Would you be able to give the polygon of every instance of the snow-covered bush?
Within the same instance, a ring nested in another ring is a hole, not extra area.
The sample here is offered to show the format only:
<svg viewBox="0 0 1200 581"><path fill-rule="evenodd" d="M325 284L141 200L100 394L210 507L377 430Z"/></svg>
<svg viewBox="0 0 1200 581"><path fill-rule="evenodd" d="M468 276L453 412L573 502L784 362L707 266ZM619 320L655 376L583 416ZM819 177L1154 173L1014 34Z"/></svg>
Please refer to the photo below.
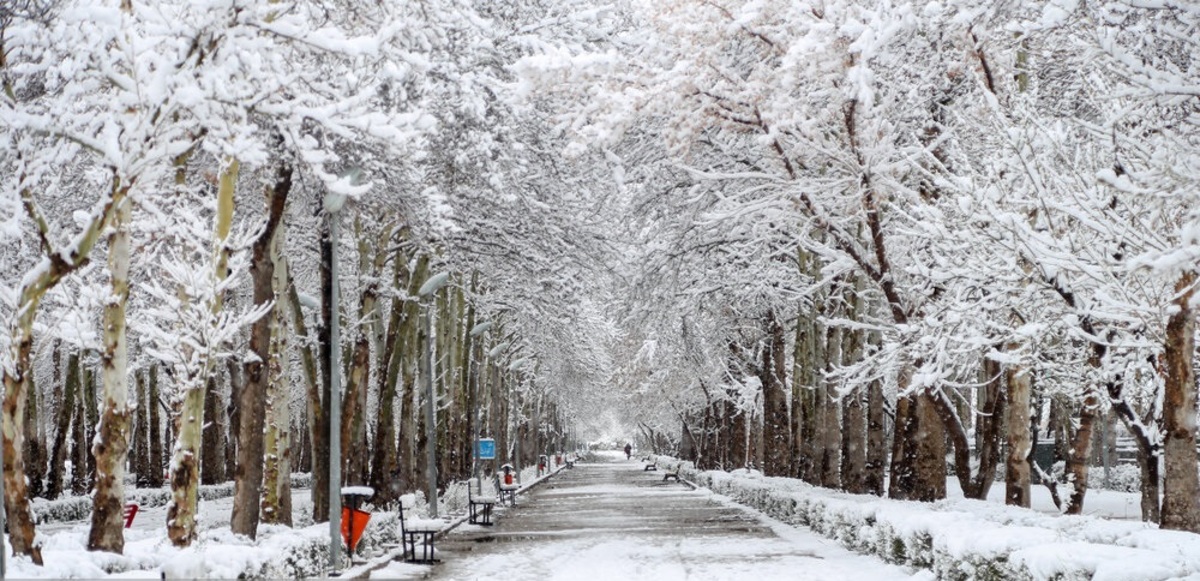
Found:
<svg viewBox="0 0 1200 581"><path fill-rule="evenodd" d="M932 571L940 580L1020 580L1108 578L1165 579L1200 575L1200 536L1173 531L1163 531L1148 523L1107 520L1099 517L1053 515L979 500L953 499L926 504L844 493L816 487L795 479L765 477L755 472L696 471L691 463L683 463L682 477L783 522L809 528L856 552L873 554L889 562ZM673 459L661 458L659 463L670 463Z"/></svg>
<svg viewBox="0 0 1200 581"><path fill-rule="evenodd" d="M91 495L62 498L52 501L41 499L33 499L32 509L38 523L76 521L90 519L93 503ZM164 506L170 502L171 491L165 487L160 489L127 489L126 502L136 503L143 508L152 508ZM198 494L201 501L232 497L234 488L233 482L212 485L201 485Z"/></svg>
<svg viewBox="0 0 1200 581"><path fill-rule="evenodd" d="M329 531L327 524L318 524L298 530L280 526L261 525L258 542L232 534L226 528L202 533L199 541L162 565L164 579L299 579L325 576L328 563ZM370 554L380 551L386 546L399 544L399 522L395 512L375 512L372 516L360 542L359 553Z"/></svg>

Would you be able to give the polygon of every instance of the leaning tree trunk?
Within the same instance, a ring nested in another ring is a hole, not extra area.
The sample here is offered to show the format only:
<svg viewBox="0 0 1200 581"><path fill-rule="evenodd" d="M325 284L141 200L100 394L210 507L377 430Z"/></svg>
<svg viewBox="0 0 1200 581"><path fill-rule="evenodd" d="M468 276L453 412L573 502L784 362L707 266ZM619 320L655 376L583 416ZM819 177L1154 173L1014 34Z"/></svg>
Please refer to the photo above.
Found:
<svg viewBox="0 0 1200 581"><path fill-rule="evenodd" d="M111 283L111 296L106 300L103 313L104 351L101 357L103 392L103 414L99 422L92 450L96 465L93 507L88 543L88 550L122 553L124 545L124 479L129 442L130 412L128 401L126 309L129 293L131 199L125 198L114 210L108 245L108 265Z"/></svg>
<svg viewBox="0 0 1200 581"><path fill-rule="evenodd" d="M1169 319L1166 331L1165 360L1166 373L1163 414L1164 424L1164 464L1163 499L1161 511L1161 527L1167 529L1200 532L1200 482L1196 449L1197 389L1194 369L1195 341L1195 321L1191 303L1195 273L1185 272L1176 283L1175 311Z"/></svg>
<svg viewBox="0 0 1200 581"><path fill-rule="evenodd" d="M396 409L396 397L403 347L401 327L404 321L404 302L397 294L392 300L379 356L380 363L376 378L379 396L378 419L376 427L371 468L370 484L376 492L376 497L380 504L388 504L395 500L399 489L395 482L398 470L397 457L397 436L395 427ZM392 288L401 289L408 275L406 262L403 252L397 250L394 256Z"/></svg>
<svg viewBox="0 0 1200 581"><path fill-rule="evenodd" d="M976 448L979 454L978 473L972 473L971 452L967 428L958 409L943 390L932 391L930 395L947 436L953 447L953 456L955 475L966 498L985 499L993 481L999 453L999 438L997 418L1002 411L998 375L998 366L986 361L984 367L988 369L995 368L996 372L985 381L985 393L979 407L982 412L976 428Z"/></svg>
<svg viewBox="0 0 1200 581"><path fill-rule="evenodd" d="M355 485L366 484L369 455L366 448L360 445L365 441L366 399L370 376L370 329L381 315L378 308L379 286L379 276L387 255L387 239L385 235L382 240L368 240L367 235L357 227L358 233L359 266L366 279L361 288L359 316L360 322L356 327L356 338L351 352L350 363L342 401L341 442L342 473L344 482ZM360 449L360 453L351 453L356 449Z"/></svg>
<svg viewBox="0 0 1200 581"><path fill-rule="evenodd" d="M311 497L313 504L314 521L320 522L328 513L328 466L327 462L321 467L321 456L328 453L328 448L321 449L322 443L327 443L328 439L320 435L329 433L326 427L327 420L322 402L318 365L311 346L312 342L302 310L298 291L293 277L289 271L287 284L289 325L294 331L305 383L305 409L307 429L300 439L302 443L306 443L302 455L302 464L312 475Z"/></svg>
<svg viewBox="0 0 1200 581"><path fill-rule="evenodd" d="M250 333L250 350L253 355L244 363L243 378L237 399L239 413L236 427L237 461L234 477L234 499L231 517L231 532L255 539L257 533L264 467L264 433L266 391L269 378L268 362L272 359L271 344L273 322L279 318L275 314L276 308L272 307L270 312L253 323ZM264 307L276 300L275 253L271 251L278 246L284 209L292 183L292 167L283 163L279 168L275 181L267 190L267 223L253 244L250 268L253 290L253 302L258 307Z"/></svg>
<svg viewBox="0 0 1200 581"><path fill-rule="evenodd" d="M200 461L206 388L214 366L215 352L196 353L201 362L190 366L189 372L177 374L181 394L178 404L178 414L175 419L176 443L172 454L170 479L172 497L167 513L167 531L169 539L176 547L187 547L195 540L200 470ZM228 257L227 241L231 230L234 210L234 197L240 162L231 158L222 170L219 180L214 242L213 275L218 283L226 277ZM209 307L215 315L222 309L221 295L217 294Z"/></svg>
<svg viewBox="0 0 1200 581"><path fill-rule="evenodd" d="M30 274L24 277L13 319L9 326L10 342L9 365L3 366L4 399L0 407L3 457L3 494L13 553L29 555L35 564L42 564L40 548L34 544L34 523L29 501L23 454L25 407L33 373L32 362L33 325L38 305L43 296L65 276L78 268L86 261L114 207L124 201L129 186L122 186L120 179L114 176L109 196L100 213L94 214L73 248L54 250L49 248L49 228L27 189L21 191L26 210L37 226L47 253Z"/></svg>
<svg viewBox="0 0 1200 581"><path fill-rule="evenodd" d="M38 305L45 294L63 278L84 264L108 222L114 207L126 198L129 188L114 174L108 196L101 203L99 212L93 214L71 248L52 249L48 223L37 206L30 191L23 188L20 193L26 211L37 228L45 253L34 268L23 277L12 319L8 322L9 350L8 365L0 366L5 391L0 410L0 431L2 452L3 494L13 553L29 555L35 564L42 564L40 548L34 544L35 532L26 479L23 450L25 405L33 371L32 362L33 327Z"/></svg>

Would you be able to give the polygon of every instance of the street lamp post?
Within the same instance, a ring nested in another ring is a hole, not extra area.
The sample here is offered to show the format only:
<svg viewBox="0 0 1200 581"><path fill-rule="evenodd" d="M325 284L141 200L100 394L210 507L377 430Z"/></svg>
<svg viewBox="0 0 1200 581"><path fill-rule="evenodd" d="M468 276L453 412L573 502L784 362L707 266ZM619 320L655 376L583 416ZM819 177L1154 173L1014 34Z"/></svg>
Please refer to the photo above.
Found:
<svg viewBox="0 0 1200 581"><path fill-rule="evenodd" d="M450 274L444 272L431 277L419 288L418 295L423 304L422 321L422 330L424 337L422 361L422 373L426 396L425 414L426 418L427 456L427 491L429 502L429 518L438 518L437 493L437 484L435 408L433 382L431 320L430 311L432 307L431 302L433 294L448 282Z"/></svg>
<svg viewBox="0 0 1200 581"><path fill-rule="evenodd" d="M339 297L338 263L339 211L344 203L344 197L329 193L325 200L325 207L330 225L331 248L329 265L331 282L328 300L331 314L330 323L329 375L330 379L329 402L329 475L328 484L329 506L329 567L331 572L339 572L341 557L341 498L340 494L341 480L341 361L339 315L338 311Z"/></svg>
<svg viewBox="0 0 1200 581"><path fill-rule="evenodd" d="M471 418L473 446L472 451L472 464L471 477L478 477L480 458L479 450L480 440L479 395L478 382L478 362L474 361L472 354L467 353L469 367L468 382L471 391L469 395L471 403ZM470 336L477 341L479 336L486 332L494 325L489 321L477 324L470 331Z"/></svg>
<svg viewBox="0 0 1200 581"><path fill-rule="evenodd" d="M342 512L341 491L341 396L341 356L340 341L338 245L340 229L340 212L351 195L361 195L369 189L370 185L363 182L363 169L357 166L350 166L340 175L335 191L330 191L323 197L323 208L329 221L330 235L330 262L329 267L330 285L329 296L325 298L330 314L330 344L328 365L330 381L328 408L329 412L329 465L328 469L329 523L330 544L329 549L329 564L331 575L337 575L341 564L341 516Z"/></svg>

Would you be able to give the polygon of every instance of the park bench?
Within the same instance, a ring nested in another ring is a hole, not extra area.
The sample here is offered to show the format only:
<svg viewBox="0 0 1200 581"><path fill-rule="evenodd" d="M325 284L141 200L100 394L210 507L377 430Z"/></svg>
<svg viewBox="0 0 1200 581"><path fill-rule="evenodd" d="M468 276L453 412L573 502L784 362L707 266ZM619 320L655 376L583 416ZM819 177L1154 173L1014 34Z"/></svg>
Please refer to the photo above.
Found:
<svg viewBox="0 0 1200 581"><path fill-rule="evenodd" d="M443 528L444 522L438 519L421 519L415 517L415 495L406 495L400 498L400 507L399 511L401 532L402 557L406 562L431 563L436 562L434 549L435 535ZM422 547L421 558L417 558L417 545Z"/></svg>
<svg viewBox="0 0 1200 581"><path fill-rule="evenodd" d="M139 509L139 505L135 503L129 503L124 505L123 511L124 523L124 528L131 528L135 517Z"/></svg>
<svg viewBox="0 0 1200 581"><path fill-rule="evenodd" d="M501 472L497 474L496 478L498 495L501 503L506 503L510 506L516 506L516 494L520 487L520 483L516 479L517 474L515 469L510 464L501 465Z"/></svg>
<svg viewBox="0 0 1200 581"><path fill-rule="evenodd" d="M657 467L656 460L654 456L645 456L642 461L646 463L643 469L645 471L656 471Z"/></svg>
<svg viewBox="0 0 1200 581"><path fill-rule="evenodd" d="M667 482L671 479L673 479L677 482L681 482L680 476L681 462L674 462L663 475L663 482Z"/></svg>
<svg viewBox="0 0 1200 581"><path fill-rule="evenodd" d="M491 520L493 508L497 501L497 496L493 494L485 494L483 490L483 479L479 477L468 479L469 523L478 525L489 526L493 524Z"/></svg>

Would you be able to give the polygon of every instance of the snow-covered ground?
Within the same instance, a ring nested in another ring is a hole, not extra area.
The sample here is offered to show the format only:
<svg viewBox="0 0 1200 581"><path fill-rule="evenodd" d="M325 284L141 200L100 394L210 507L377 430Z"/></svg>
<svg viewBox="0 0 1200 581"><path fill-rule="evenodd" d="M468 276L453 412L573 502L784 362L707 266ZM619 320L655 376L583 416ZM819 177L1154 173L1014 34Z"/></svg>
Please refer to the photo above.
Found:
<svg viewBox="0 0 1200 581"><path fill-rule="evenodd" d="M376 559L372 578L463 578L552 579L596 578L713 579L792 579L799 572L812 579L942 578L947 579L1102 579L1115 580L1200 579L1200 535L1161 530L1138 520L1138 494L1098 490L1089 491L1084 516L1059 516L1044 488L1033 488L1033 510L1003 506L999 483L987 502L963 499L954 479L950 481L950 499L935 503L900 502L815 488L793 479L767 478L755 473L685 472L685 476L709 488L691 491L679 485L657 486L661 473L642 473L640 463L613 452L597 464L582 466L542 484L519 508L500 510L497 519L508 524L488 530L463 524L443 540L443 562L435 567L389 562L382 546L394 535L395 515L379 514L372 521ZM42 524L38 529L46 566L38 568L22 557L8 559L11 578L87 578L236 577L243 574L265 577L320 575L325 560L326 526L263 527L256 543L228 532L231 497L201 502L201 539L189 550L174 549L165 538L165 507L143 508L127 533L125 555L86 552L87 522ZM309 491L296 490L292 500L301 525L311 523ZM501 542L475 542L472 536L504 532L509 524L511 535ZM733 534L705 523L707 518L738 521ZM570 479L589 470L606 478L569 486ZM609 512L584 509L605 504L594 499L611 499L615 504Z"/></svg>
<svg viewBox="0 0 1200 581"><path fill-rule="evenodd" d="M657 581L806 579L831 581L909 579L915 575L911 569L883 563L880 559L853 553L834 542L809 531L792 527L703 490L693 490L684 484L664 481L661 471L643 472L642 462L619 457L602 462L581 464L552 478L521 500L518 507L501 511L493 528L463 526L446 537L438 547L442 562L431 570L428 579L493 579L541 581L653 579ZM411 568L389 567L372 573L371 578L416 579Z"/></svg>

